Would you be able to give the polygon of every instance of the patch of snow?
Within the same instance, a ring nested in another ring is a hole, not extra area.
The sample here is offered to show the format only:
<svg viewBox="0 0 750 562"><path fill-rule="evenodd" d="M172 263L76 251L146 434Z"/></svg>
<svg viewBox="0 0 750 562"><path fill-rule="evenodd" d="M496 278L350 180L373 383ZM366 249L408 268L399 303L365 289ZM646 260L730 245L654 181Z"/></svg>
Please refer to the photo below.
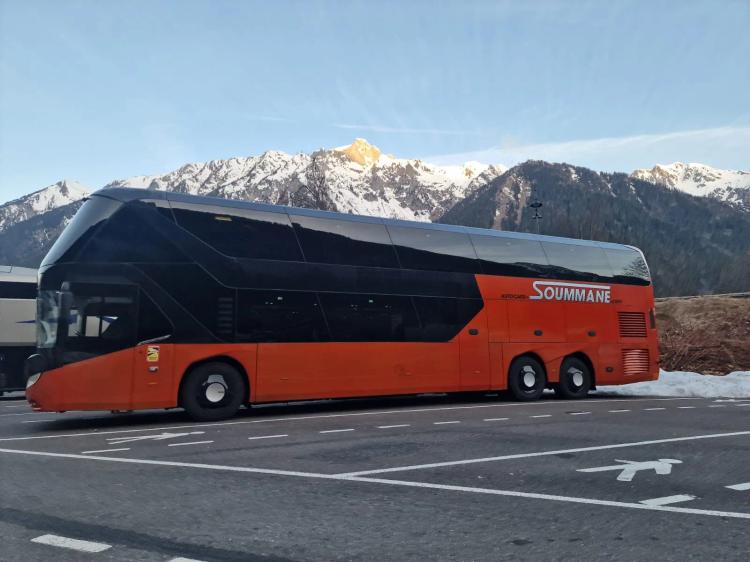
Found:
<svg viewBox="0 0 750 562"><path fill-rule="evenodd" d="M706 375L690 372L670 372L661 370L657 381L640 382L622 385L604 386L598 386L594 394L599 395L686 397L697 397L712 398L716 397L729 398L750 398L750 371L734 372L724 376Z"/></svg>

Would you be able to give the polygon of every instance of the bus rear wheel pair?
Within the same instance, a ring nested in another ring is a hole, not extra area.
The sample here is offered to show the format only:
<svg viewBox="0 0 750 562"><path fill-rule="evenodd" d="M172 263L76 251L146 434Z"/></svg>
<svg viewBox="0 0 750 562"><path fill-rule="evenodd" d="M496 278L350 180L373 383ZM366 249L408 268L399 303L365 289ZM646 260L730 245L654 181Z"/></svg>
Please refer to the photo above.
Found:
<svg viewBox="0 0 750 562"><path fill-rule="evenodd" d="M508 389L515 399L521 401L531 401L539 399L547 386L547 376L543 365L536 358L529 356L522 356L512 362L509 370ZM593 384L593 378L591 370L585 362L577 357L567 357L561 364L559 382L552 387L559 398L570 399L578 399L583 398L587 395Z"/></svg>

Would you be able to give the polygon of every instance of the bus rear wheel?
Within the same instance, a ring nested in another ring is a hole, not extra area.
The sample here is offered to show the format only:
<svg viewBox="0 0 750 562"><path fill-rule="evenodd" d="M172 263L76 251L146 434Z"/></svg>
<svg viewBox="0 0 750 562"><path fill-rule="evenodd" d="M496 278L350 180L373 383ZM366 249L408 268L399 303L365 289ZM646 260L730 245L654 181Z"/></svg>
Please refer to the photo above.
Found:
<svg viewBox="0 0 750 562"><path fill-rule="evenodd" d="M559 383L555 386L555 390L558 397L568 399L578 399L586 397L592 386L592 374L587 364L582 360L576 357L568 357L563 362L560 369Z"/></svg>
<svg viewBox="0 0 750 562"><path fill-rule="evenodd" d="M213 362L199 365L188 372L181 386L180 393L180 404L194 421L213 421L226 419L235 415L246 399L245 379L239 371L230 365L220 362Z"/></svg>
<svg viewBox="0 0 750 562"><path fill-rule="evenodd" d="M524 356L516 359L512 362L509 371L508 388L515 399L521 401L532 401L540 398L546 386L546 375L543 365L538 361L532 357Z"/></svg>

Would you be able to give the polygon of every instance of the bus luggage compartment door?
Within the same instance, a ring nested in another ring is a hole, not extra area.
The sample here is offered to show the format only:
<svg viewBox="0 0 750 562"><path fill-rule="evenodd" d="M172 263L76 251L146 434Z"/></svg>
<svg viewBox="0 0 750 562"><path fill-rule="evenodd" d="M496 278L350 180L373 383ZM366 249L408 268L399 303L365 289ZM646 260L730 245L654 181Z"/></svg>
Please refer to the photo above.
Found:
<svg viewBox="0 0 750 562"><path fill-rule="evenodd" d="M482 309L461 331L459 336L460 352L460 387L461 391L485 390L490 389L489 334L485 309Z"/></svg>
<svg viewBox="0 0 750 562"><path fill-rule="evenodd" d="M173 383L173 364L174 344L146 343L137 345L135 352L132 395L132 409L156 408L176 406L176 394Z"/></svg>

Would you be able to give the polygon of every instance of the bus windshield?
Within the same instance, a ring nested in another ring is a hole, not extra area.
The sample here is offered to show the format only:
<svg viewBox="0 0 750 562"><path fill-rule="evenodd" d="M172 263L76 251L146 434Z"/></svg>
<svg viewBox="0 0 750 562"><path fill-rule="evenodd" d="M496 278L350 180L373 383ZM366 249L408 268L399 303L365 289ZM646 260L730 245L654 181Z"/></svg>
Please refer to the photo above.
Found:
<svg viewBox="0 0 750 562"><path fill-rule="evenodd" d="M38 327L37 332L38 348L55 348L60 351L63 363L79 360L123 349L134 345L136 334L136 321L137 289L133 286L76 283L70 285L70 291L41 291L38 298Z"/></svg>

